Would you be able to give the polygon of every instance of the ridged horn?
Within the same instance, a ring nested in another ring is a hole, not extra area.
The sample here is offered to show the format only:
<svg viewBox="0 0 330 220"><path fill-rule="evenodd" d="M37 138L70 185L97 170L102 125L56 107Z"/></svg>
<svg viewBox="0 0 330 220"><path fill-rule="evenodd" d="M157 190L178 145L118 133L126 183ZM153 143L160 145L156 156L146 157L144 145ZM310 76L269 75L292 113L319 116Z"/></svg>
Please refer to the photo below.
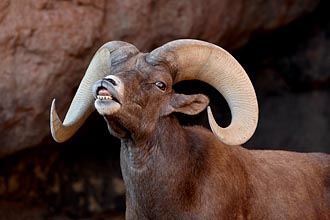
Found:
<svg viewBox="0 0 330 220"><path fill-rule="evenodd" d="M207 83L215 88L220 92L227 102L231 111L232 119L230 125L224 128L220 127L216 122L211 111L210 107L207 108L210 127L215 135L224 143L230 145L241 145L250 139L256 129L258 121L258 105L256 95L252 84L248 76L243 68L233 56L225 50L220 47L210 43L198 40L186 39L182 39L168 42L162 46L157 48L150 53L147 58L148 62L155 64L163 63L169 67L170 71L173 75L174 84L184 80L199 80Z"/></svg>
<svg viewBox="0 0 330 220"><path fill-rule="evenodd" d="M51 107L50 116L50 127L52 136L55 141L59 142L63 142L73 136L76 132L82 125L88 117L94 110L94 99L92 93L92 87L95 82L103 78L110 73L111 59L111 55L114 51L118 49L126 46L135 48L134 46L128 43L120 41L113 41L106 43L98 49L91 61L82 80L72 101L68 111L63 122L60 119L56 111L55 106L55 99L53 99ZM120 56L124 56L123 52Z"/></svg>

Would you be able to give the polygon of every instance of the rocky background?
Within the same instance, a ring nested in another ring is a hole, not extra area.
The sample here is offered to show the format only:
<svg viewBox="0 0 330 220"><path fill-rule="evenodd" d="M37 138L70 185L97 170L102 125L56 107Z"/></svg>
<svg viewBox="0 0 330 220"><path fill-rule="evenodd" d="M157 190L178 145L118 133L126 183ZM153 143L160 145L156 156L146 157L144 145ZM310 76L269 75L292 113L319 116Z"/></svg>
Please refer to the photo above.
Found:
<svg viewBox="0 0 330 220"><path fill-rule="evenodd" d="M281 0L277 1L239 0L234 2L229 0L184 0L180 1L172 0L163 1L145 0L138 1L126 0L119 1L109 0L1 0L0 5L0 191L0 218L8 220L25 219L41 220L46 219L122 219L125 206L124 191L119 165L119 141L108 134L105 123L99 115L93 114L75 136L63 144L57 144L51 138L49 128L49 111L52 98L57 98L57 108L62 119L94 52L104 43L111 40L123 40L134 44L142 51L148 51L168 41L179 38L193 38L205 40L220 45L232 53L245 68L255 87L259 103L260 113L259 125L254 136L243 146L253 149L283 149L304 152L330 152L330 16L328 12L330 5L327 0ZM212 102L221 98L212 88L198 82L184 82L176 89L188 93L203 92L210 96L217 121L224 126L231 118L225 102ZM178 115L183 124L200 124L208 126L204 112L195 117Z"/></svg>

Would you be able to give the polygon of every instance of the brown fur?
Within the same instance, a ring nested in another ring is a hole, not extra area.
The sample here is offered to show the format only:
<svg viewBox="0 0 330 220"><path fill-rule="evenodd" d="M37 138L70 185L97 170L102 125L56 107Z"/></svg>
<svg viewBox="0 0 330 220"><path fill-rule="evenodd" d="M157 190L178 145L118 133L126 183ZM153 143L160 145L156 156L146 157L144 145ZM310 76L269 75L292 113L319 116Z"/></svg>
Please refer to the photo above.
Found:
<svg viewBox="0 0 330 220"><path fill-rule="evenodd" d="M236 147L227 146L221 143L207 130L199 127L183 128L175 124L177 120L171 120L171 123L164 123L170 127L163 127L162 134L155 135L155 142L161 143L153 153L149 155L147 163L142 168L132 169L128 165L135 156L128 160L127 145L122 145L122 169L127 189L127 219L225 219L330 219L330 196L329 172L330 156L323 154L308 154L278 151L250 151L238 146Z"/></svg>
<svg viewBox="0 0 330 220"><path fill-rule="evenodd" d="M172 79L167 68L161 65L152 66L146 63L143 55L137 55L114 67L110 73L120 78L125 86L125 96L121 98L121 110L110 116L105 116L111 133L121 139L121 168L127 191L126 196L126 220L137 220L185 220L198 219L202 220L243 219L263 220L267 219L282 220L296 219L323 220L330 219L330 156L325 154L248 150L238 146L227 146L219 141L209 130L201 127L182 127L172 113L177 111L191 114L195 114L205 108L209 101L204 95L196 95L192 96L175 93L172 89ZM164 81L167 86L166 90L161 90L155 86L157 81Z"/></svg>

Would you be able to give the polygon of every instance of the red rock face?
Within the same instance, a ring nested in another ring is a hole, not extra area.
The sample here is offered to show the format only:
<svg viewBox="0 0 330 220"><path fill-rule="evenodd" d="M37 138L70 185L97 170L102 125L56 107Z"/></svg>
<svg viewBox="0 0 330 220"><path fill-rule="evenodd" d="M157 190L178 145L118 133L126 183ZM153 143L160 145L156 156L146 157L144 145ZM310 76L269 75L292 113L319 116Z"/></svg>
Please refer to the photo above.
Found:
<svg viewBox="0 0 330 220"><path fill-rule="evenodd" d="M1 31L0 38L0 63L2 67L0 71L0 94L1 104L0 131L2 135L0 142L0 154L4 155L36 144L49 135L48 122L49 113L48 106L53 96L65 100L59 104L63 107L69 102L75 85L77 85L92 55L92 48L99 39L104 12L101 10L104 6L102 1L87 4L79 3L74 4L66 1L55 2L47 1L27 1L23 4L19 1L8 1L0 6L1 14L0 27Z"/></svg>
<svg viewBox="0 0 330 220"><path fill-rule="evenodd" d="M58 109L62 117L68 106L90 60L97 48L107 41L114 40L123 40L134 44L143 51L148 51L161 44L177 38L197 38L219 44L229 50L239 48L247 42L251 34L260 31L269 31L284 25L297 18L313 10L319 2L314 0L300 1L296 0L283 0L276 4L272 1L260 1L254 0L233 2L229 0L185 1L154 1L150 0L136 1L113 1L95 0L58 1L38 0L15 1L3 0L0 3L0 110L0 156L4 156L22 149L38 145L45 140L50 141L49 120L49 111L51 99L58 98Z"/></svg>

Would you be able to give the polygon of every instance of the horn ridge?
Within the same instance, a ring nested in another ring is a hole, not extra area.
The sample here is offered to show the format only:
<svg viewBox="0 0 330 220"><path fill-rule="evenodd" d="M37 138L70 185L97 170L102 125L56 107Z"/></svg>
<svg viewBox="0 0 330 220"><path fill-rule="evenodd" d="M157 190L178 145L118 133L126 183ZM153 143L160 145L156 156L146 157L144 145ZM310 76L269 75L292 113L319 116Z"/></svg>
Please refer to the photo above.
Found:
<svg viewBox="0 0 330 220"><path fill-rule="evenodd" d="M94 99L92 93L92 87L94 82L103 78L110 73L111 61L111 54L116 52L117 49L124 47L129 47L137 49L131 44L121 41L110 41L101 46L97 51L91 61L82 80L81 81L63 122L59 118L55 108L55 99L53 100L51 108L50 117L50 123L51 133L54 140L58 142L64 142L76 133L76 132L82 125L88 117L94 110Z"/></svg>
<svg viewBox="0 0 330 220"><path fill-rule="evenodd" d="M215 121L210 107L208 107L208 115L210 126L214 134L224 143L230 145L241 145L250 139L256 128L258 120L258 107L256 95L252 84L246 72L236 59L228 52L222 48L214 44L199 40L187 39L178 39L170 42L153 50L148 56L149 62L169 64L172 72L174 84L183 80L191 80L196 79L207 83L217 89L227 101L232 115L232 120L230 125L225 128L220 127Z"/></svg>

